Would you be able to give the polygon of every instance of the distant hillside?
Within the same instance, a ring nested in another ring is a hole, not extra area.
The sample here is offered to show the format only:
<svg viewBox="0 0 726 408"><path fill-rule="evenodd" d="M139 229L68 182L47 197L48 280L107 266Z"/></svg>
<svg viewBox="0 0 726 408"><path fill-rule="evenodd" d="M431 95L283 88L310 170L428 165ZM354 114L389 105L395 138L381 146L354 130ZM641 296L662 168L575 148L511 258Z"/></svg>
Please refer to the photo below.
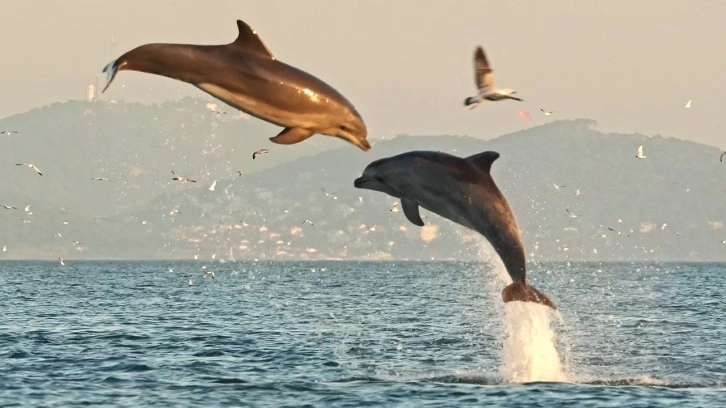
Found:
<svg viewBox="0 0 726 408"><path fill-rule="evenodd" d="M189 99L160 106L76 102L49 107L0 121L1 128L25 127L23 133L0 141L12 147L0 150L0 159L14 183L0 186L0 204L37 205L31 224L22 224L23 209L0 212L1 243L16 249L0 257L49 257L66 250L68 257L127 258L228 258L247 259L477 259L482 240L478 235L422 209L428 226L423 229L410 224L400 212L391 212L393 197L352 187L353 181L372 160L412 150L440 150L463 156L494 149L502 154L491 171L517 216L530 260L726 260L726 164L718 162L719 149L678 139L597 132L595 122L588 120L557 121L487 141L463 136L402 136L375 143L369 154L332 138L317 136L297 146L276 146L266 140L279 130L258 121L227 118L206 111L203 100ZM52 235L64 216L60 206L77 219L75 233L87 248L81 252ZM201 181L184 184L169 181L171 168ZM33 161L49 175L40 177L27 168L14 168L14 162ZM250 152L263 145L272 152L252 161ZM633 156L638 145L643 144L647 158L640 161ZM89 180L95 175L117 179L107 183ZM213 180L217 180L214 191L208 190Z"/></svg>

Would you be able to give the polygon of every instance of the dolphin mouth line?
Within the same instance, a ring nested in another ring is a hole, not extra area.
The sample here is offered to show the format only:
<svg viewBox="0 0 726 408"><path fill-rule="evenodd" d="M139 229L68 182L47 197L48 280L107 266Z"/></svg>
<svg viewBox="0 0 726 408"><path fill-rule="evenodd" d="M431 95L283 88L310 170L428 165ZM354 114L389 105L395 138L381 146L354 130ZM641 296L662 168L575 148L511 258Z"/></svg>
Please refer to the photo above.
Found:
<svg viewBox="0 0 726 408"><path fill-rule="evenodd" d="M370 179L369 179L365 177L360 177L354 180L354 187L359 188L364 188L366 183L370 182Z"/></svg>

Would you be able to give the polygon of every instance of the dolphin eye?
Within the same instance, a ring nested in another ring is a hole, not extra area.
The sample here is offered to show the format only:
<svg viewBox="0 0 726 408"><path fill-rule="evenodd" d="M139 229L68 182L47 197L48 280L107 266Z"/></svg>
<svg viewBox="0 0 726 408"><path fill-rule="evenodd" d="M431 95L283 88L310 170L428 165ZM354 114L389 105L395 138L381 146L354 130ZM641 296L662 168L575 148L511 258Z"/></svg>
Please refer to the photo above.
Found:
<svg viewBox="0 0 726 408"><path fill-rule="evenodd" d="M340 129L344 131L350 131L351 129L347 126L343 124L344 125L340 125Z"/></svg>

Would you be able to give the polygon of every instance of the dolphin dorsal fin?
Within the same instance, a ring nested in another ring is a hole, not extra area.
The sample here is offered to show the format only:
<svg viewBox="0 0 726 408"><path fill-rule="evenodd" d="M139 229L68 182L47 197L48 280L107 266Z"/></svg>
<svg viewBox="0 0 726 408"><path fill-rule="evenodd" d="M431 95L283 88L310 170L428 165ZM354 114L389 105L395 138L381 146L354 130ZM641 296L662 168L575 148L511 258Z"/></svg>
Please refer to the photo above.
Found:
<svg viewBox="0 0 726 408"><path fill-rule="evenodd" d="M275 58L267 47L262 41L257 34L251 27L241 20L237 20L237 24L239 32L237 39L231 44L247 52L251 52L274 59Z"/></svg>
<svg viewBox="0 0 726 408"><path fill-rule="evenodd" d="M404 213L407 219L412 223L418 226L424 226L424 223L420 216L418 204L414 201L408 199L402 198L401 201L401 206Z"/></svg>
<svg viewBox="0 0 726 408"><path fill-rule="evenodd" d="M490 173L491 166L494 161L500 157L500 155L498 152L490 151L486 151L466 158L466 160L472 163L477 166L480 170L486 173Z"/></svg>

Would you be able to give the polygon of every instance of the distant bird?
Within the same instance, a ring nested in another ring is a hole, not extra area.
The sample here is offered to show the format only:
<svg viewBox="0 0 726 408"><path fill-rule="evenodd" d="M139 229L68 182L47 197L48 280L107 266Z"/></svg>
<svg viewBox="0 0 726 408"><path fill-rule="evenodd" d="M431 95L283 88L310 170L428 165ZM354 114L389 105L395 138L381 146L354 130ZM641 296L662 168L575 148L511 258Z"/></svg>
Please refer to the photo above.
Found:
<svg viewBox="0 0 726 408"><path fill-rule="evenodd" d="M26 166L34 170L35 171L41 176L43 175L41 171L38 168L38 167L31 163L16 163L17 166Z"/></svg>
<svg viewBox="0 0 726 408"><path fill-rule="evenodd" d="M269 153L269 151L268 150L263 148L264 149L260 149L254 152L252 156L253 160L258 156L260 155Z"/></svg>
<svg viewBox="0 0 726 408"><path fill-rule="evenodd" d="M24 212L28 212L31 216L32 215L32 211L31 213L30 208L31 205L29 204L24 208Z"/></svg>
<svg viewBox="0 0 726 408"><path fill-rule="evenodd" d="M17 209L17 207L10 205L5 205L3 204L4 209Z"/></svg>
<svg viewBox="0 0 726 408"><path fill-rule="evenodd" d="M540 109L540 110L544 115L548 116L554 113L554 111L548 111L541 108Z"/></svg>
<svg viewBox="0 0 726 408"><path fill-rule="evenodd" d="M478 95L466 98L464 104L472 109L484 100L493 101L497 101L507 99L522 101L522 99L512 96L515 92L514 90L507 88L500 89L496 87L493 72L481 46L475 49L474 57L475 83L478 90Z"/></svg>
<svg viewBox="0 0 726 408"><path fill-rule="evenodd" d="M667 223L663 223L661 227L661 230L664 230L668 225Z"/></svg>
<svg viewBox="0 0 726 408"><path fill-rule="evenodd" d="M6 130L2 130L4 131L0 131L0 135L5 134L9 135L12 134L16 134L19 132L17 131L9 130L11 131Z"/></svg>
<svg viewBox="0 0 726 408"><path fill-rule="evenodd" d="M639 159L645 159L646 157L643 153L643 145L640 145L637 150L637 153L635 157Z"/></svg>
<svg viewBox="0 0 726 408"><path fill-rule="evenodd" d="M7 252L7 247L4 245L2 248L2 252Z"/></svg>
<svg viewBox="0 0 726 408"><path fill-rule="evenodd" d="M204 273L202 277L205 278L207 278L212 277L210 278L215 279L215 273L212 271L208 271Z"/></svg>
<svg viewBox="0 0 726 408"><path fill-rule="evenodd" d="M219 114L227 114L227 112L219 110L218 105L214 103L207 103L206 106L207 109L211 112Z"/></svg>
<svg viewBox="0 0 726 408"><path fill-rule="evenodd" d="M62 267L63 266L65 265L64 260L61 256L60 258L58 258L59 263Z"/></svg>
<svg viewBox="0 0 726 408"><path fill-rule="evenodd" d="M73 245L78 246L82 243L79 242L81 241L75 240L73 241Z"/></svg>
<svg viewBox="0 0 726 408"><path fill-rule="evenodd" d="M190 278L187 283L189 285L187 286L192 286L193 284L193 282Z"/></svg>
<svg viewBox="0 0 726 408"><path fill-rule="evenodd" d="M31 223L31 221L27 219L24 218L20 220L23 221L24 225L25 224Z"/></svg>
<svg viewBox="0 0 726 408"><path fill-rule="evenodd" d="M576 196L579 196L581 194L580 189L576 189Z"/></svg>
<svg viewBox="0 0 726 408"><path fill-rule="evenodd" d="M196 180L194 180L188 177L177 176L173 170L170 172L175 176L171 179L174 181L180 181L184 183L188 182L195 183L196 183Z"/></svg>
<svg viewBox="0 0 726 408"><path fill-rule="evenodd" d="M217 182L218 181L214 180L210 187L207 189L210 191L215 191L215 187Z"/></svg>
<svg viewBox="0 0 726 408"><path fill-rule="evenodd" d="M243 175L243 171L242 170L238 170L237 172L238 176L242 176Z"/></svg>
<svg viewBox="0 0 726 408"><path fill-rule="evenodd" d="M629 237L631 236L629 235L628 235L621 233L621 232L609 227L608 226L608 230L615 232L620 236L626 235L624 236Z"/></svg>
<svg viewBox="0 0 726 408"><path fill-rule="evenodd" d="M313 225L315 224L311 221L306 219L306 220L303 221L302 224L306 224Z"/></svg>
<svg viewBox="0 0 726 408"><path fill-rule="evenodd" d="M337 200L339 198L333 193L329 193L323 188L321 188L321 189L326 196L327 197L332 197L333 200Z"/></svg>
<svg viewBox="0 0 726 408"><path fill-rule="evenodd" d="M685 103L684 108L691 108L692 100L688 100L686 104Z"/></svg>
<svg viewBox="0 0 726 408"><path fill-rule="evenodd" d="M720 162L723 162L724 156L726 156L726 151L724 151L720 156Z"/></svg>
<svg viewBox="0 0 726 408"><path fill-rule="evenodd" d="M394 202L391 209L389 210L392 212L397 212L399 211L398 204L399 206L399 202Z"/></svg>
<svg viewBox="0 0 726 408"><path fill-rule="evenodd" d="M568 209L566 207L566 212L568 213L571 218L576 218L579 216L575 214Z"/></svg>
<svg viewBox="0 0 726 408"><path fill-rule="evenodd" d="M101 181L111 181L107 178L103 177L95 177L93 178L92 179L92 180Z"/></svg>
<svg viewBox="0 0 726 408"><path fill-rule="evenodd" d="M560 188L564 188L568 186L564 185L557 185L557 184L553 182L552 184L557 192Z"/></svg>

